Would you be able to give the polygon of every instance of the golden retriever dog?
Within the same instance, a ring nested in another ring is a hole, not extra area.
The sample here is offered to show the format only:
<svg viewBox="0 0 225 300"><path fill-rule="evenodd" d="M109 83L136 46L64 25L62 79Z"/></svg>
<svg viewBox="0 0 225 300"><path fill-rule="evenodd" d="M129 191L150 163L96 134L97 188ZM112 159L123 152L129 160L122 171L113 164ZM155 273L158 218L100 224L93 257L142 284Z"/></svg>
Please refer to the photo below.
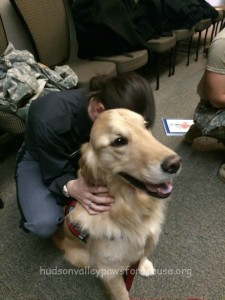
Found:
<svg viewBox="0 0 225 300"><path fill-rule="evenodd" d="M91 216L78 202L75 208L66 217L64 224L55 237L55 241L60 249L64 251L66 259L79 268L88 266L96 270L108 289L111 299L118 300L129 300L129 295L121 272L133 264L139 262L138 270L141 275L148 276L154 273L153 265L147 257L154 246L157 244L164 219L166 203L165 198L169 197L172 191L172 180L179 172L181 164L181 158L175 152L163 145L153 137L142 116L126 109L113 109L102 112L93 125L90 136L90 141L82 146L79 172L89 185L103 185L108 186L110 195L115 196L115 201L111 206L111 210ZM75 238L70 232L67 225L68 218L70 223L79 224L80 229L90 233L86 243Z"/></svg>

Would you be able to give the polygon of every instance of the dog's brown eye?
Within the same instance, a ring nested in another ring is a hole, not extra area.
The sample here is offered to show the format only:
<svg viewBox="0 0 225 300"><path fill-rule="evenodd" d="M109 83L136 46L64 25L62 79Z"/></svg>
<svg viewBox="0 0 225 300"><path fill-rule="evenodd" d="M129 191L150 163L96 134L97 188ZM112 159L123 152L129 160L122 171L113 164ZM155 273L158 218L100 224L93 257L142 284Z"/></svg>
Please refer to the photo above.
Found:
<svg viewBox="0 0 225 300"><path fill-rule="evenodd" d="M120 147L125 145L128 144L128 140L125 138L120 137L115 140L113 141L111 145L114 147Z"/></svg>

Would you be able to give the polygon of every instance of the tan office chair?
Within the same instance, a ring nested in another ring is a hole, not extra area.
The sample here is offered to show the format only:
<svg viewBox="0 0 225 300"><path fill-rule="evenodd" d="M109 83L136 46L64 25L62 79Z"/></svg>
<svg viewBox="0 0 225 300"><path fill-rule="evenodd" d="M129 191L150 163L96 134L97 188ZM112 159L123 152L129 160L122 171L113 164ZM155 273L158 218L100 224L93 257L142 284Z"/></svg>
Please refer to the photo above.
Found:
<svg viewBox="0 0 225 300"><path fill-rule="evenodd" d="M0 131L4 133L8 133L16 135L25 133L25 122L20 118L16 115L14 114L3 110L0 105ZM3 54L8 45L8 40L5 31L3 23L1 16L0 17L0 56Z"/></svg>
<svg viewBox="0 0 225 300"><path fill-rule="evenodd" d="M147 43L148 45L150 50L156 54L156 90L160 89L159 88L160 72L162 53L169 51L170 55L169 62L169 76L171 76L172 72L173 51L173 50L176 44L176 37L174 33L172 33L172 36L162 37L160 37L156 39L150 39Z"/></svg>
<svg viewBox="0 0 225 300"><path fill-rule="evenodd" d="M223 18L221 22L220 21L220 26L219 31L221 31L224 27L225 13L225 7L220 7L215 9L221 10L223 14Z"/></svg>
<svg viewBox="0 0 225 300"><path fill-rule="evenodd" d="M212 25L212 29L211 34L210 43L211 43L213 39L222 28L223 21L224 17L224 13L222 9L217 9L218 13L218 17L214 19L211 20Z"/></svg>
<svg viewBox="0 0 225 300"><path fill-rule="evenodd" d="M201 38L202 32L205 31L204 44L203 52L205 52L206 48L206 43L208 30L211 25L211 19L209 18L205 19L203 19L196 23L195 26L195 33L198 33L198 38L196 48L196 56L195 61L198 61L199 50Z"/></svg>
<svg viewBox="0 0 225 300"><path fill-rule="evenodd" d="M81 85L88 83L91 78L96 75L103 74L109 76L116 76L116 65L111 62L81 60L77 58L73 61L69 63L70 41L70 34L67 11L63 0L34 0L30 1L24 0L11 0L11 2L17 11L30 35L32 41L36 52L36 59L40 62L50 67L57 65L67 64L74 70L77 75Z"/></svg>
<svg viewBox="0 0 225 300"><path fill-rule="evenodd" d="M0 17L0 57L3 54L8 45L8 41L5 31L3 23L1 16Z"/></svg>
<svg viewBox="0 0 225 300"><path fill-rule="evenodd" d="M173 62L172 71L172 75L176 74L175 73L176 57L177 51L178 53L180 43L184 41L186 41L188 42L187 53L187 61L186 66L189 66L190 58L190 51L192 43L193 36L195 31L195 26L194 26L190 29L179 29L173 30L174 33L176 37L176 45L174 50L174 54L173 58L174 58Z"/></svg>
<svg viewBox="0 0 225 300"><path fill-rule="evenodd" d="M148 54L147 50L143 49L144 50L140 50L122 54L120 55L108 56L110 57L99 56L95 57L94 60L103 61L107 61L115 63L117 67L117 72L120 73L128 72L136 70L142 67L147 64L148 60Z"/></svg>
<svg viewBox="0 0 225 300"><path fill-rule="evenodd" d="M107 35L107 40L111 40L114 41L116 33L112 31L108 30L111 24L113 29L115 25L114 23L115 19L112 15L112 20L110 17L110 11L105 7L102 1L98 10L99 15L93 16L92 13L96 7L93 0L93 6L88 9L87 5L83 1L83 5L77 1L70 1L72 5L69 5L68 14L71 14L75 30L77 31L77 36L81 36L85 35L86 30L91 36L91 26L93 26L93 33L92 42L89 41L89 36L87 41L83 38L78 39L78 46L80 46L79 52L78 50L80 56L89 57L91 56L92 60L112 62L116 64L117 69L117 73L122 73L134 71L146 65L148 61L148 52L143 45L143 49L132 51L127 50L120 53L108 55L104 53L104 47L101 49L101 46L97 52L95 48L92 52L92 49L92 44L96 36L96 44L101 44L100 38L99 38L95 28L96 24L100 31L101 39L104 39L104 36ZM109 8L115 9L111 14L114 13L114 15L117 7L119 9L124 6L120 6L119 1L113 1L119 4L113 3L116 5ZM120 43L119 40L115 40L116 46L117 49L117 43ZM105 18L107 18L108 22L106 27ZM102 54L97 54L99 53L100 48ZM121 28L122 32L125 28ZM108 18L107 16L108 12L109 13ZM94 54L91 52L98 53ZM105 44L105 41L102 43Z"/></svg>

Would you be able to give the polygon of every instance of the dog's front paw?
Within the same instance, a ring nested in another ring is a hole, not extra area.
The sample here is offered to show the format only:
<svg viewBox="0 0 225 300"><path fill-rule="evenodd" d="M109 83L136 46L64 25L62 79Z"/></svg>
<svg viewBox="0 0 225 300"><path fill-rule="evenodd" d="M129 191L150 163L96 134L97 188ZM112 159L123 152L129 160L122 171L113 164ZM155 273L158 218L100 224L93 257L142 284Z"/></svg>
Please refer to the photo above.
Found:
<svg viewBox="0 0 225 300"><path fill-rule="evenodd" d="M147 277L155 274L155 270L153 265L152 262L145 257L146 258L142 258L139 265L139 272L141 276L143 276Z"/></svg>

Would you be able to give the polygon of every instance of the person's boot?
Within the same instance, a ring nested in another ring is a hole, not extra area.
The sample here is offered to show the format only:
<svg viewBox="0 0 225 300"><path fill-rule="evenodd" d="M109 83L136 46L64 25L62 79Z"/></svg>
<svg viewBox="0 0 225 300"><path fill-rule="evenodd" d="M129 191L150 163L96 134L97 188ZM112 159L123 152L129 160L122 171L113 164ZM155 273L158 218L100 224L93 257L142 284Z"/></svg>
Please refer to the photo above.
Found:
<svg viewBox="0 0 225 300"><path fill-rule="evenodd" d="M192 144L195 138L201 137L202 135L202 133L198 126L196 124L192 124L187 133L185 134L184 141L185 142L189 144Z"/></svg>
<svg viewBox="0 0 225 300"><path fill-rule="evenodd" d="M225 152L225 145L219 141L215 138L210 137L206 136L202 136L202 137L197 138L193 141L192 145L193 149L197 150L198 151L204 152L209 151L221 151Z"/></svg>

